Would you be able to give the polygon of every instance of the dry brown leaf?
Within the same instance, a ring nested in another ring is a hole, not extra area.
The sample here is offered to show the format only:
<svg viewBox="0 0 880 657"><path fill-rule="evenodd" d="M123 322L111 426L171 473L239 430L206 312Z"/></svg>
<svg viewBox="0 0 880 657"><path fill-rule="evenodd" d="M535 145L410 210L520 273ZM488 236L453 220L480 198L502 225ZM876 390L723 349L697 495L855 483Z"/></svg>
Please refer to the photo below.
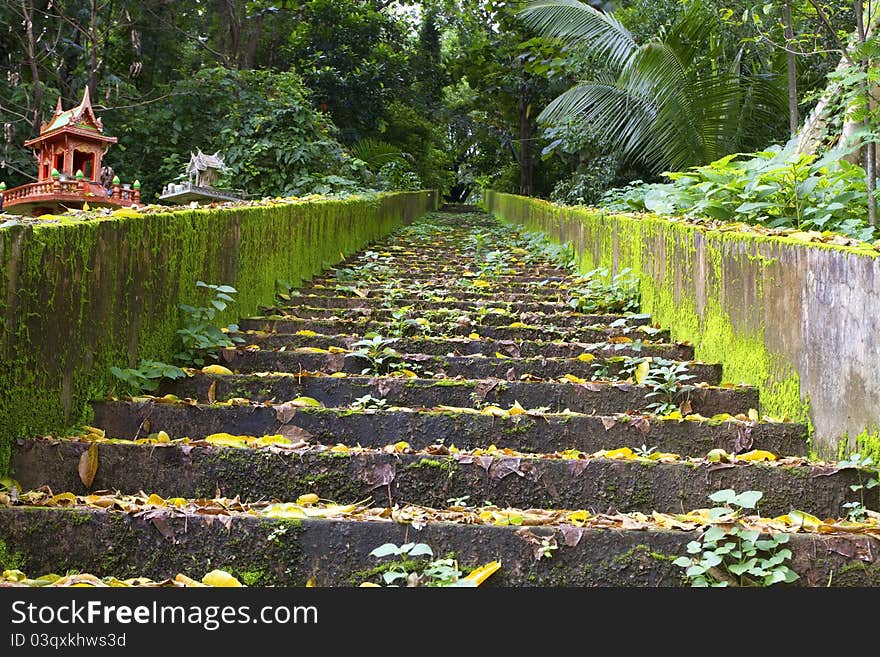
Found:
<svg viewBox="0 0 880 657"><path fill-rule="evenodd" d="M91 488L99 466L98 449L98 442L92 442L87 450L83 452L79 460L78 469L79 477L86 488Z"/></svg>

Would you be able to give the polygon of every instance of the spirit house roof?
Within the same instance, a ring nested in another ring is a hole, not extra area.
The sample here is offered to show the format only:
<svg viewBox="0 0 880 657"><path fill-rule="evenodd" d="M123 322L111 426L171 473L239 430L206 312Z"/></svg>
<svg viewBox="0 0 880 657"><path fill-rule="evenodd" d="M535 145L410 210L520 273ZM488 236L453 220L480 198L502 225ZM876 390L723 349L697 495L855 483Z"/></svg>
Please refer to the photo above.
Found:
<svg viewBox="0 0 880 657"><path fill-rule="evenodd" d="M54 114L50 121L43 123L38 137L25 141L24 146L29 147L35 146L46 140L53 139L63 134L75 135L81 138L105 142L109 145L117 142L117 138L109 136L103 134L103 125L100 119L95 114L91 105L88 87L86 87L80 105L68 110L62 110L61 100L59 96Z"/></svg>

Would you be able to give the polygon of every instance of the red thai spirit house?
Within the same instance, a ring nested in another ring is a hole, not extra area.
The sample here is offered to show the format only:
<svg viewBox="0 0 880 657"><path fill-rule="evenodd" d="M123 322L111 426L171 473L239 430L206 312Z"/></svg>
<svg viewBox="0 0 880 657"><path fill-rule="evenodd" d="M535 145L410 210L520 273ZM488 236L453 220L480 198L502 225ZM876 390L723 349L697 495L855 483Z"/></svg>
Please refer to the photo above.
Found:
<svg viewBox="0 0 880 657"><path fill-rule="evenodd" d="M117 142L117 138L103 134L103 125L92 109L88 89L86 87L81 103L73 109L62 110L60 96L52 120L42 123L39 137L25 141L25 146L33 149L38 163L37 182L2 191L3 211L34 216L50 213L62 212L68 208L82 207L86 203L93 207L133 206L140 203L140 185L137 181L129 187L121 185L118 177L113 176L111 180L101 180L101 161L109 146ZM104 178L113 173L105 169Z"/></svg>

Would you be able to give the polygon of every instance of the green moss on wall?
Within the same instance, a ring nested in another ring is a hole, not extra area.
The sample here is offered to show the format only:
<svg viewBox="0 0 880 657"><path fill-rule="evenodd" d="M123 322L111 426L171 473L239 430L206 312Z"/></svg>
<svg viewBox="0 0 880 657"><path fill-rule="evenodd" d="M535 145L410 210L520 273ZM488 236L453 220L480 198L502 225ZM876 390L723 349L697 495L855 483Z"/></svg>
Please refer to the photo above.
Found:
<svg viewBox="0 0 880 657"><path fill-rule="evenodd" d="M10 227L0 230L0 474L6 471L12 441L17 437L64 431L90 418L89 401L106 394L114 382L108 368L136 364L140 358L170 360L179 320L179 304L199 301L196 280L227 284L238 288L237 302L218 320L229 323L273 301L276 279L285 279L296 284L321 271L326 263L334 263L436 207L435 195L428 191L341 200L242 208L182 210L133 219L115 218Z"/></svg>
<svg viewBox="0 0 880 657"><path fill-rule="evenodd" d="M811 249L815 247L855 256L876 258L878 254L857 248L823 244L806 244L787 238L749 233L708 231L693 225L649 215L612 215L586 208L561 208L545 201L490 192L485 195L486 209L505 221L524 225L530 230L542 230L557 242L573 241L582 271L603 267L617 271L629 267L639 276L643 311L652 314L656 322L671 329L674 340L693 343L698 360L723 363L725 381L758 386L763 414L806 422L812 432L809 391L791 360L770 346L769 331L779 331L780 326L765 326L764 285L781 285L782 263L770 255L787 248ZM880 454L880 440L874 426L848 443L864 452ZM826 457L834 452L836 438L827 435L818 447ZM845 435L841 424L837 437Z"/></svg>

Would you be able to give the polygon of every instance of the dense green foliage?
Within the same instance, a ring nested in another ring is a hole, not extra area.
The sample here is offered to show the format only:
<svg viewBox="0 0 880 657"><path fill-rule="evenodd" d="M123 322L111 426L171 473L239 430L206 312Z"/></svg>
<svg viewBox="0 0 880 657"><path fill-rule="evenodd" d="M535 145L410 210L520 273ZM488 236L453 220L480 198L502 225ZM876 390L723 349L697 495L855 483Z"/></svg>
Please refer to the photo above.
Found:
<svg viewBox="0 0 880 657"><path fill-rule="evenodd" d="M667 174L673 181L667 184L637 184L607 193L602 204L606 209L617 211L650 211L660 214L706 216L723 221L741 221L766 225L770 227L840 232L862 240L873 240L876 232L867 222L867 193L865 171L857 165L848 163L839 152L831 151L822 158L795 152L793 143L784 149L776 148L753 154L727 156L706 166L692 168L684 172Z"/></svg>
<svg viewBox="0 0 880 657"><path fill-rule="evenodd" d="M202 0L134 0L54 1L25 0L0 6L0 106L5 128L0 178L11 187L33 179L33 159L23 142L36 134L60 95L66 108L77 103L87 85L108 133L120 139L104 160L125 182L140 178L145 199L152 200L163 185L182 175L190 150L221 151L231 168L223 183L252 197L427 187L448 191L459 200L476 193L478 184L538 194L548 194L565 167L557 160L542 161L536 156L542 146L535 122L538 108L556 92L541 68L556 50L534 39L523 57L521 44L530 38L515 16L518 3L453 0L387 2L368 0L249 1L232 3L206 3ZM366 143L382 142L403 156L378 166L356 157Z"/></svg>

